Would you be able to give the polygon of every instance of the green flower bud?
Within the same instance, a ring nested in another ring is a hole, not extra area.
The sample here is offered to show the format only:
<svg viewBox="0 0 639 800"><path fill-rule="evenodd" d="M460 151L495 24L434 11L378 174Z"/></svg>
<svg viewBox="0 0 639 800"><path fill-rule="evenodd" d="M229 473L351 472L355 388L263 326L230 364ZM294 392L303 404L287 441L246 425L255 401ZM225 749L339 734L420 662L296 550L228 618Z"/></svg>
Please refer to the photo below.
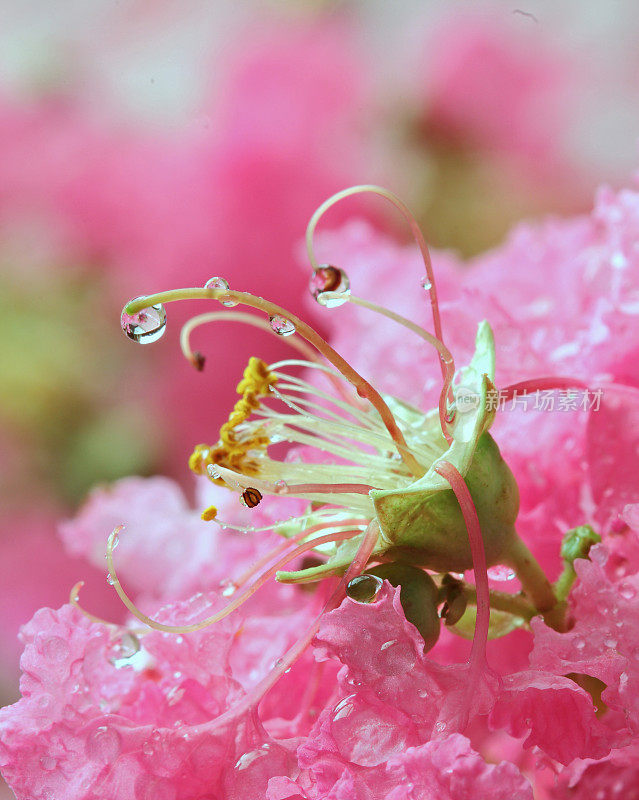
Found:
<svg viewBox="0 0 639 800"><path fill-rule="evenodd" d="M438 639L440 630L440 621L437 610L438 588L429 574L420 569L409 564L398 562L380 564L365 573L388 581L395 587L400 586L400 601L407 620L415 626L424 640L424 653L433 648Z"/></svg>

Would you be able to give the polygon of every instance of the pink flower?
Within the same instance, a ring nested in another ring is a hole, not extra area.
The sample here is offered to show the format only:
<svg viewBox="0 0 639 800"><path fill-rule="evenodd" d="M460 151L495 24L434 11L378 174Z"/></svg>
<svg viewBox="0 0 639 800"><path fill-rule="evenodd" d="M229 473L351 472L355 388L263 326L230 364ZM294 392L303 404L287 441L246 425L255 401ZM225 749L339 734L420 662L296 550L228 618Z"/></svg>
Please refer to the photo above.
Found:
<svg viewBox="0 0 639 800"><path fill-rule="evenodd" d="M630 479L638 433L632 318L638 288L632 230L639 229L639 196L602 193L592 217L520 229L499 252L490 253L462 274L451 257L436 256L444 340L459 362L468 357L477 323L476 352L451 388L456 414L446 405L424 415L422 394L436 396L438 358L427 361L415 330L387 327L387 317L365 308L331 310L337 344L374 383L390 391L385 399L297 318L292 323L354 384L370 405L353 404L349 393L332 397L315 380L321 367L308 361L309 377L252 358L238 387L239 398L214 445L197 445L190 468L237 492L209 512L228 530L213 534L166 481L130 479L95 493L77 519L63 526L66 545L98 562L100 536L115 524L129 523L115 552L113 534L106 553L112 581L134 615L158 628L142 636L139 653L128 654L131 641L69 608L41 611L24 630L23 699L0 714L3 769L21 797L164 793L173 800L211 795L296 800L415 799L430 795L462 800L479 795L531 800L533 788L553 799L611 786L630 787L639 723L637 684L639 557L636 532L639 497ZM325 256L349 272L351 292L332 298L357 304L358 284L368 286L374 273L388 305L417 318L427 295L403 279L415 265L414 252L394 246L359 223L324 239ZM539 375L551 385L583 381L589 392L598 380L605 391L599 411L488 409L493 392L516 382L532 390ZM231 289L191 290L194 298L246 304L269 315L278 330L291 333L288 318L269 301ZM335 573L345 582L370 562L377 565L348 585L349 596L335 608L324 584L312 595L295 585ZM512 531L518 503L510 475L488 431L496 413L495 435L515 473L524 503L516 525L539 558L540 566ZM270 552L260 530L242 534L236 495L245 499L250 528L267 525L291 540ZM242 575L259 558L279 576L253 596ZM241 612L213 627L199 627L226 604L240 603L246 592L252 597ZM523 593L503 591L511 575L488 574L485 566L515 568ZM462 390L472 386L478 402L470 417L462 411ZM283 440L304 448L284 456L269 448ZM495 372L492 336L483 316L494 325L498 366ZM472 566L475 586L456 574ZM294 519L285 519L291 498L297 503ZM299 563L306 550L320 563ZM171 302L174 292L148 302ZM463 637L473 636L469 659Z"/></svg>

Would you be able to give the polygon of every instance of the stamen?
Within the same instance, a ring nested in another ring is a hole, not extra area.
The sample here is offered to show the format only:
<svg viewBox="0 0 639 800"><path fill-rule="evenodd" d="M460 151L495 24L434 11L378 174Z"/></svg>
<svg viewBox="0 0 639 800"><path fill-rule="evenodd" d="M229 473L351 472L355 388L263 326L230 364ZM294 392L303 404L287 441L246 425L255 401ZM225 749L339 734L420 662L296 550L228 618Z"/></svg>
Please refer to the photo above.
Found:
<svg viewBox="0 0 639 800"><path fill-rule="evenodd" d="M79 594L85 583L84 581L79 581L71 589L69 597L69 603L77 609L82 614L91 621L95 623L105 625L118 630L124 633L130 634L138 637L148 633L148 629L134 628L130 628L124 625L119 624L94 615L83 608L79 602Z"/></svg>
<svg viewBox="0 0 639 800"><path fill-rule="evenodd" d="M125 307L125 313L131 315L146 307L159 303L171 302L180 299L212 299L228 301L232 300L264 312L270 317L281 317L289 321L298 333L311 344L353 385L360 396L368 400L378 412L395 445L400 456L408 468L415 477L422 477L426 470L417 460L411 451L390 409L377 390L369 383L312 328L296 316L276 304L245 292L215 289L193 288L167 291L130 301Z"/></svg>
<svg viewBox="0 0 639 800"><path fill-rule="evenodd" d="M279 490L277 494L284 495L289 495L316 493L323 493L338 494L342 493L363 494L367 495L368 493L376 488L366 484L332 484L311 483L307 484L288 484Z"/></svg>
<svg viewBox="0 0 639 800"><path fill-rule="evenodd" d="M303 515L295 517L291 517L261 526L244 526L221 520L216 517L215 522L223 529L233 530L244 533L254 533L275 530L283 525L302 524L310 518L308 512ZM327 508L319 510L315 510L311 512L314 518L318 516L325 517L327 522L332 520L335 523L341 523L340 511L333 508ZM365 527L368 523L368 519L361 518L354 521L354 524L362 525Z"/></svg>
<svg viewBox="0 0 639 800"><path fill-rule="evenodd" d="M531 392L570 389L573 388L586 389L589 387L584 382L578 379L567 377L557 377L551 376L527 380L512 384L499 391L499 399L506 401L511 399L521 392Z"/></svg>
<svg viewBox="0 0 639 800"><path fill-rule="evenodd" d="M406 205L393 193L381 187L373 185L358 185L336 193L319 206L308 223L306 234L307 251L310 263L314 270L320 269L314 253L313 242L314 231L320 219L327 210L341 200L359 193L371 193L379 195L390 201L402 214L407 221L423 258L429 285L429 294L436 338L443 342L443 338L441 324L435 280L430 253L423 235L416 220ZM445 365L442 360L442 377L446 376Z"/></svg>
<svg viewBox="0 0 639 800"><path fill-rule="evenodd" d="M80 591L85 584L85 581L78 581L71 589L69 597L69 603L76 608L86 617L93 622L113 627L121 627L117 624L92 614L80 606L79 601L79 595Z"/></svg>
<svg viewBox="0 0 639 800"><path fill-rule="evenodd" d="M282 382L286 381L298 387L295 391L308 393L320 398L324 399L351 416L359 422L369 427L374 424L371 419L370 406L362 404L355 399L345 402L339 400L333 396L326 393L302 379L292 375L280 372L280 368L286 366L299 366L308 369L318 369L328 372L332 372L326 365L290 359L281 361L271 364L270 368ZM333 372L334 377L340 379L339 373Z"/></svg>
<svg viewBox="0 0 639 800"><path fill-rule="evenodd" d="M303 427L300 417L308 421L313 425L317 422L322 422L323 428L332 429L337 436L344 436L351 432L356 439L361 439L361 428L355 425L344 422L342 418L337 417L336 421L339 427L339 431L336 431L336 426L332 424L329 420L317 416L304 410L295 402L278 391L275 387L271 387L271 393L299 416L290 419L291 424L297 427ZM373 445L375 441L379 446L389 445L386 437L374 431L366 432L366 436L367 444ZM286 415L278 414L272 418L281 419L286 419ZM264 417L269 416L267 412L261 411ZM329 440L325 430L323 432L324 437Z"/></svg>
<svg viewBox="0 0 639 800"><path fill-rule="evenodd" d="M363 571L374 548L379 535L379 526L376 520L372 520L369 524L354 558L350 566L331 595L318 616L296 643L278 660L278 664L238 703L219 717L201 726L200 731L214 729L224 725L250 710L256 708L265 695L300 657L310 644L319 629L322 618L324 614L336 607L344 599L346 586L354 577Z"/></svg>
<svg viewBox="0 0 639 800"><path fill-rule="evenodd" d="M279 496L299 497L312 500L325 501L324 494L345 494L367 496L369 492L375 488L367 484L329 484L315 483L286 485L275 483L253 476L249 477L243 474L218 465L210 465L207 470L213 479L223 481L234 490L243 495L248 488L269 494Z"/></svg>
<svg viewBox="0 0 639 800"><path fill-rule="evenodd" d="M273 483L254 476L248 477L242 473L234 471L216 464L209 466L209 473L214 480L222 481L242 496L247 488L257 489L261 492L278 496L296 497L317 502L326 502L324 495L341 494L350 494L349 505L355 511L363 505L368 511L373 510L367 495L374 487L367 484L349 483L304 483L291 485L282 483ZM367 498L366 503L361 500L357 501L358 496Z"/></svg>
<svg viewBox="0 0 639 800"><path fill-rule="evenodd" d="M289 539L284 540L262 557L237 579L233 581L234 585L238 588L242 587L249 579L274 558L288 549L295 543L310 536L318 531L330 529L335 531L352 530L354 525L361 525L362 519L348 519L341 520L339 525L325 522L300 531L294 536Z"/></svg>
<svg viewBox="0 0 639 800"><path fill-rule="evenodd" d="M113 543L116 530L110 534L107 544L107 561L108 569L114 588L122 601L134 616L149 627L163 632L183 634L203 629L219 621L227 616L249 599L265 582L298 556L322 544L338 542L353 538L362 533L359 531L333 532L325 536L316 538L309 542L298 546L291 552L287 554L261 576L243 592L220 611L200 622L182 626L175 626L157 622L143 613L130 598L121 586L115 567L113 557Z"/></svg>
<svg viewBox="0 0 639 800"><path fill-rule="evenodd" d="M415 323L389 309L349 294L346 301L373 311L394 321L415 333L421 338L429 343L436 349L440 356L444 380L439 400L439 413L442 432L449 445L452 443L452 437L448 431L448 425L452 420L447 409L447 401L452 403L454 396L452 389L452 384L455 371L454 358L443 342ZM326 295L333 296L334 293L326 292Z"/></svg>
<svg viewBox="0 0 639 800"><path fill-rule="evenodd" d="M270 325L261 318L251 314L240 312L208 312L191 318L183 325L180 335L180 344L183 355L198 371L202 371L205 359L202 354L191 349L190 338L195 329L206 324L216 322L237 322L250 325L279 338ZM298 336L286 337L285 342L304 356L307 360L324 366L315 350ZM336 390L350 403L356 402L355 398L351 398L333 372L327 372L327 376Z"/></svg>

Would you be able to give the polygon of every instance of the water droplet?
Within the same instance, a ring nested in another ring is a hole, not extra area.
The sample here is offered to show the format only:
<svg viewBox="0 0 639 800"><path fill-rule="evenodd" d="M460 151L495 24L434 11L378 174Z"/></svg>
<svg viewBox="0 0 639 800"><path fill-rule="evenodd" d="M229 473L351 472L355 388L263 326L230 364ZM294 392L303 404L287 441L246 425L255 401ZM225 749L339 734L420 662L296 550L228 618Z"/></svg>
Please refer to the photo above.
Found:
<svg viewBox="0 0 639 800"><path fill-rule="evenodd" d="M40 765L44 770L49 771L53 770L57 765L57 760L50 756L44 756L40 758Z"/></svg>
<svg viewBox="0 0 639 800"><path fill-rule="evenodd" d="M272 329L276 334L285 337L294 334L296 331L294 324L286 318L280 315L274 315L269 318L269 322Z"/></svg>
<svg viewBox="0 0 639 800"><path fill-rule="evenodd" d="M221 592L223 597L229 597L233 595L236 591L238 587L236 583L230 579L225 579L220 582L220 586Z"/></svg>
<svg viewBox="0 0 639 800"><path fill-rule="evenodd" d="M116 581L116 579L110 574L112 573L107 573L106 580L107 584L111 586L115 585Z"/></svg>
<svg viewBox="0 0 639 800"><path fill-rule="evenodd" d="M243 771L249 767L258 759L268 754L270 746L267 742L259 748L246 753L239 758L234 767L237 771Z"/></svg>
<svg viewBox="0 0 639 800"><path fill-rule="evenodd" d="M488 569L487 573L489 578L496 581L511 581L516 577L516 573L510 568L504 565L496 565Z"/></svg>
<svg viewBox="0 0 639 800"><path fill-rule="evenodd" d="M428 292L432 288L432 284L427 275L424 275L420 280L420 284L424 290Z"/></svg>
<svg viewBox="0 0 639 800"><path fill-rule="evenodd" d="M617 641L613 638L608 638L604 640L604 645L607 647L614 649L617 645Z"/></svg>
<svg viewBox="0 0 639 800"><path fill-rule="evenodd" d="M436 730L441 733L442 732L446 730L446 723L441 721L438 721L435 726Z"/></svg>
<svg viewBox="0 0 639 800"><path fill-rule="evenodd" d="M323 306L330 308L339 306L346 302L350 292L350 282L348 277L344 271L331 265L322 265L313 272L309 284L309 290L314 299ZM330 292L339 293L343 297L322 298L324 292Z"/></svg>
<svg viewBox="0 0 639 800"><path fill-rule="evenodd" d="M140 643L138 638L134 634L128 633L124 633L116 643L113 649L117 659L125 659L130 658L140 650Z"/></svg>
<svg viewBox="0 0 639 800"><path fill-rule="evenodd" d="M348 584L346 588L346 592L349 597L354 600L361 603L369 603L374 602L383 584L382 578L372 575L361 575L352 579Z"/></svg>
<svg viewBox="0 0 639 800"><path fill-rule="evenodd" d="M204 288L209 289L215 289L228 290L230 287L228 282L223 277L211 277L205 284ZM226 307L234 307L238 305L238 301L231 299L227 300L220 300L221 304Z"/></svg>
<svg viewBox="0 0 639 800"><path fill-rule="evenodd" d="M623 598L629 600L633 599L636 595L636 591L634 587L627 583L623 583L620 588L620 593Z"/></svg>
<svg viewBox="0 0 639 800"><path fill-rule="evenodd" d="M274 483L276 494L285 494L288 489L288 484L283 480L279 480Z"/></svg>
<svg viewBox="0 0 639 800"><path fill-rule="evenodd" d="M123 310L121 316L121 327L126 336L134 341L142 344L146 344L154 342L161 338L165 332L166 328L166 312L164 306L159 303L143 309L136 313L131 315ZM134 298L134 300L138 300L142 298Z"/></svg>
<svg viewBox="0 0 639 800"><path fill-rule="evenodd" d="M111 536L110 542L111 544L111 551L115 550L118 546L120 542L119 534L117 533L116 533Z"/></svg>
<svg viewBox="0 0 639 800"><path fill-rule="evenodd" d="M110 763L114 761L120 753L121 747L121 738L119 733L113 728L104 725L96 728L89 736L86 742L85 751L88 758L93 761L97 761L105 763Z"/></svg>
<svg viewBox="0 0 639 800"><path fill-rule="evenodd" d="M381 645L380 651L381 650L382 651L386 650L390 647L391 647L398 642L394 639L388 641Z"/></svg>
<svg viewBox="0 0 639 800"><path fill-rule="evenodd" d="M585 647L585 642L584 640L579 638L575 642L575 647L579 650L583 650Z"/></svg>

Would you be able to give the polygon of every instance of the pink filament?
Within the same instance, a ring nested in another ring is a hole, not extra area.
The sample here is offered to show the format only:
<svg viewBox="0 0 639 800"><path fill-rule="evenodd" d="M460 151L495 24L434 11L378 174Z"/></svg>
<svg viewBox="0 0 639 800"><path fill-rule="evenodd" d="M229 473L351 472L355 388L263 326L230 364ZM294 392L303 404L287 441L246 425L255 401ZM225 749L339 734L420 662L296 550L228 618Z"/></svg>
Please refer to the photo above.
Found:
<svg viewBox="0 0 639 800"><path fill-rule="evenodd" d="M337 522L327 522L319 524L303 530L289 539L284 540L257 561L233 583L238 589L242 586L255 574L274 558L290 548L293 543L298 542L315 532L321 530L331 527L353 525L361 524L361 519L348 519Z"/></svg>
<svg viewBox="0 0 639 800"><path fill-rule="evenodd" d="M488 636L490 617L489 585L487 571L487 565L484 544L477 512L471 494L463 477L454 465L446 460L438 461L434 469L439 474L449 483L459 503L468 533L476 584L477 606L476 622L469 662L471 669L471 673L478 673L486 664L486 644Z"/></svg>
<svg viewBox="0 0 639 800"><path fill-rule="evenodd" d="M284 495L288 493L302 494L323 493L339 494L341 493L362 494L366 495L376 487L364 484L334 484L311 483L307 484L289 484L284 491L278 493Z"/></svg>
<svg viewBox="0 0 639 800"><path fill-rule="evenodd" d="M288 670L303 653L310 644L319 628L323 615L337 606L345 598L346 587L352 578L361 573L367 562L376 544L379 533L378 521L372 520L363 535L362 541L350 566L329 598L321 612L298 640L284 655L270 672L235 706L214 720L202 726L202 730L218 727L234 720L239 716L256 707L267 693Z"/></svg>
<svg viewBox="0 0 639 800"><path fill-rule="evenodd" d="M530 392L568 389L573 388L588 389L587 384L578 379L567 377L561 377L549 376L519 382L506 387L500 391L500 399L506 401L516 397L519 392Z"/></svg>

